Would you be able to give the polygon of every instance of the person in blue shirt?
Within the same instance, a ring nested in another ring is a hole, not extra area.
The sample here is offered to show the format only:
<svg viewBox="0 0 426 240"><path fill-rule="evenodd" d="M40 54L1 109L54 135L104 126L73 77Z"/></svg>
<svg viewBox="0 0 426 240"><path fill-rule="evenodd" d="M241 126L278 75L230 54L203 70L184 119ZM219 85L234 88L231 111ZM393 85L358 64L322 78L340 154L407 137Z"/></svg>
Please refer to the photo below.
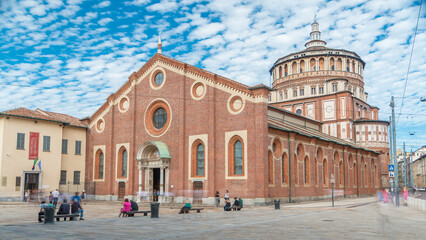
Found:
<svg viewBox="0 0 426 240"><path fill-rule="evenodd" d="M73 203L75 201L76 199L79 204L81 201L81 197L79 196L79 192L76 192L74 196L73 196L71 200L72 200Z"/></svg>
<svg viewBox="0 0 426 240"><path fill-rule="evenodd" d="M44 207L45 209L48 205L47 206L46 201L42 201L41 204L40 210L38 214L38 221L41 222L42 222L41 217L43 214L44 216Z"/></svg>

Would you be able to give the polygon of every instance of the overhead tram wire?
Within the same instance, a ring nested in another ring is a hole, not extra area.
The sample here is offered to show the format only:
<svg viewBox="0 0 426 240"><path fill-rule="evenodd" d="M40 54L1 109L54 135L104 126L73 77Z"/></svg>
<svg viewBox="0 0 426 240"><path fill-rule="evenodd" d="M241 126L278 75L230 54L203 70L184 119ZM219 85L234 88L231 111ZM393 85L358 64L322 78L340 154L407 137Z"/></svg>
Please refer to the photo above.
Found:
<svg viewBox="0 0 426 240"><path fill-rule="evenodd" d="M410 55L408 67L406 77L403 94L401 102L400 110L399 112L401 113L404 101L406 90L407 85L408 81L408 77L410 70L412 58L413 53L414 49L416 35L418 27L421 11L423 0L421 0L419 8L419 11L416 26L414 33L412 46ZM397 124L399 120L400 116L398 116L396 123Z"/></svg>

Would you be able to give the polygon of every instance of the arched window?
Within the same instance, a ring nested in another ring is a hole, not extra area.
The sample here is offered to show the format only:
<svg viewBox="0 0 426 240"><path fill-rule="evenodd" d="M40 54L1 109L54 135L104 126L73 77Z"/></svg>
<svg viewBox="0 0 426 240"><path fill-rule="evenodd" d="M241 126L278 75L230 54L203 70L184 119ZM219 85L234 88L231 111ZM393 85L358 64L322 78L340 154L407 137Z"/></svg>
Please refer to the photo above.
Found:
<svg viewBox="0 0 426 240"><path fill-rule="evenodd" d="M234 144L234 174L237 175L243 175L243 147L241 141L237 140Z"/></svg>
<svg viewBox="0 0 426 240"><path fill-rule="evenodd" d="M310 182L310 173L309 158L306 156L304 160L304 182L305 184L309 184Z"/></svg>
<svg viewBox="0 0 426 240"><path fill-rule="evenodd" d="M349 58L346 62L346 71L349 72L350 72L350 65Z"/></svg>
<svg viewBox="0 0 426 240"><path fill-rule="evenodd" d="M205 175L205 157L206 159L205 148L204 143L199 139L195 141L194 141L192 145L191 156L192 154L191 161L191 173L192 177L204 177Z"/></svg>
<svg viewBox="0 0 426 240"><path fill-rule="evenodd" d="M355 66L355 62L353 60L352 63L352 72L355 72L356 70Z"/></svg>
<svg viewBox="0 0 426 240"><path fill-rule="evenodd" d="M331 58L330 61L330 68L331 70L335 70L335 63L334 58Z"/></svg>
<svg viewBox="0 0 426 240"><path fill-rule="evenodd" d="M311 60L310 58L310 71L315 71L316 69L316 60L312 58Z"/></svg>
<svg viewBox="0 0 426 240"><path fill-rule="evenodd" d="M326 159L324 159L323 164L323 171L322 175L323 179L323 184L325 185L327 184L328 174L327 162Z"/></svg>
<svg viewBox="0 0 426 240"><path fill-rule="evenodd" d="M104 175L104 155L102 151L102 150L99 149L96 153L95 158L95 179L103 179Z"/></svg>
<svg viewBox="0 0 426 240"><path fill-rule="evenodd" d="M324 66L324 58L320 58L319 61L319 70L324 70L325 69Z"/></svg>
<svg viewBox="0 0 426 240"><path fill-rule="evenodd" d="M288 76L288 68L286 63L284 66L284 75L287 76Z"/></svg>
<svg viewBox="0 0 426 240"><path fill-rule="evenodd" d="M337 151L334 154L333 162L332 166L333 165L332 173L336 173L334 174L335 180L336 178L335 182L337 186L337 183L340 183L340 176L338 176L336 172L335 172L336 170L336 164L340 164L340 157ZM339 177L339 179L337 179L338 177ZM340 165L339 166L340 168Z"/></svg>
<svg viewBox="0 0 426 240"><path fill-rule="evenodd" d="M122 154L122 177L127 177L127 165L128 155L126 150L124 150Z"/></svg>
<svg viewBox="0 0 426 240"><path fill-rule="evenodd" d="M204 176L204 161L205 155L204 150L204 146L201 142L197 147L197 176Z"/></svg>
<svg viewBox="0 0 426 240"><path fill-rule="evenodd" d="M353 166L353 185L357 185L357 173L356 164L354 161Z"/></svg>
<svg viewBox="0 0 426 240"><path fill-rule="evenodd" d="M297 64L298 63L294 62L292 64L292 74L296 74L297 72Z"/></svg>
<svg viewBox="0 0 426 240"><path fill-rule="evenodd" d="M336 71L337 70L342 71L343 70L342 66L343 68L342 63L342 62L341 58L338 58L337 63Z"/></svg>
<svg viewBox="0 0 426 240"><path fill-rule="evenodd" d="M302 60L300 62L300 73L304 72L305 70L305 62L306 61Z"/></svg>
<svg viewBox="0 0 426 240"><path fill-rule="evenodd" d="M288 157L286 153L283 153L282 158L282 181L283 183L287 183L289 182L288 179L288 173L287 169L288 165Z"/></svg>
<svg viewBox="0 0 426 240"><path fill-rule="evenodd" d="M282 68L283 67L279 66L279 78L282 78Z"/></svg>
<svg viewBox="0 0 426 240"><path fill-rule="evenodd" d="M271 151L268 151L268 170L269 168L268 174L269 184L273 184L274 182L274 174L273 169L274 169L273 165L274 163L273 159L273 155Z"/></svg>

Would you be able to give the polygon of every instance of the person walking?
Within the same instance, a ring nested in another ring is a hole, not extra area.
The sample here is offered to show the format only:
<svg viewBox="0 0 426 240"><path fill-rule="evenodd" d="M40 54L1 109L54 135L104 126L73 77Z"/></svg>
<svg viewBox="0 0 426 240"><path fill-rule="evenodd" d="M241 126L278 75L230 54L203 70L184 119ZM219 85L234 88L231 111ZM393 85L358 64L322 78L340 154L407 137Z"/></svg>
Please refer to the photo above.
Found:
<svg viewBox="0 0 426 240"><path fill-rule="evenodd" d="M77 200L79 204L81 201L81 197L79 196L79 192L76 192L74 196L72 197L72 201L73 203L76 199Z"/></svg>
<svg viewBox="0 0 426 240"><path fill-rule="evenodd" d="M83 209L77 200L78 199L74 199L74 200L71 206L71 213L73 214L78 213L76 214L80 214L80 219L78 220L84 220L83 215Z"/></svg>
<svg viewBox="0 0 426 240"><path fill-rule="evenodd" d="M82 190L81 197L81 205L83 205L85 200L86 196L85 190Z"/></svg>
<svg viewBox="0 0 426 240"><path fill-rule="evenodd" d="M60 194L57 188L56 190L51 193L52 197L53 203L52 203L55 207L56 208L58 200Z"/></svg>
<svg viewBox="0 0 426 240"><path fill-rule="evenodd" d="M229 192L227 189L224 195L225 201L228 200L229 200Z"/></svg>
<svg viewBox="0 0 426 240"><path fill-rule="evenodd" d="M407 187L404 187L403 191L404 205L405 206L407 206L408 194L409 196L408 192Z"/></svg>
<svg viewBox="0 0 426 240"><path fill-rule="evenodd" d="M219 191L216 191L215 198L215 204L216 208L219 208L220 206L220 196Z"/></svg>
<svg viewBox="0 0 426 240"><path fill-rule="evenodd" d="M29 202L30 192L28 189L26 192L25 190L24 198L24 202L27 203Z"/></svg>

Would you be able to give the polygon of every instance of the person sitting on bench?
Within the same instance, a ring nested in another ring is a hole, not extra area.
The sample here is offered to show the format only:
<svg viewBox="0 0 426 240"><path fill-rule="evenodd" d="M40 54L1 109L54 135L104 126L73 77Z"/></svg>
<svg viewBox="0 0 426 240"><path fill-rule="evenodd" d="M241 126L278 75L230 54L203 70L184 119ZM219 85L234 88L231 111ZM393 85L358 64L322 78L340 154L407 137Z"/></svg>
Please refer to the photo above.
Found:
<svg viewBox="0 0 426 240"><path fill-rule="evenodd" d="M78 220L84 220L83 215L83 209L79 203L77 199L74 199L74 201L71 206L71 210L72 214L76 214L80 213L80 219Z"/></svg>
<svg viewBox="0 0 426 240"><path fill-rule="evenodd" d="M44 216L44 207L45 209L48 205L47 206L46 201L42 201L41 204L40 210L38 214L38 221L41 222L42 222L41 217L43 214Z"/></svg>
<svg viewBox="0 0 426 240"><path fill-rule="evenodd" d="M135 201L131 200L130 201L131 207L131 211L138 211L138 205ZM133 214L128 214L129 217L133 217L135 215Z"/></svg>
<svg viewBox="0 0 426 240"><path fill-rule="evenodd" d="M188 213L192 206L191 205L190 201L187 199L185 203L185 206L181 208L180 212L179 213L179 214Z"/></svg>
<svg viewBox="0 0 426 240"><path fill-rule="evenodd" d="M224 207L224 211L231 211L230 206L231 208L231 205L229 199L226 199L226 202Z"/></svg>
<svg viewBox="0 0 426 240"><path fill-rule="evenodd" d="M119 217L124 216L125 216L124 213L124 212L128 212L131 211L131 204L128 199L129 198L126 198L123 203L123 207L120 211Z"/></svg>
<svg viewBox="0 0 426 240"><path fill-rule="evenodd" d="M234 204L232 206L236 208L236 210L240 210L240 203L238 199L237 198L236 196L234 199Z"/></svg>
<svg viewBox="0 0 426 240"><path fill-rule="evenodd" d="M65 197L62 204L61 204L57 213L57 215L61 215L62 214L66 215L70 214L70 206L67 202L67 200ZM59 219L61 218L57 218L57 221L61 221ZM66 221L66 218L64 218L64 221Z"/></svg>

